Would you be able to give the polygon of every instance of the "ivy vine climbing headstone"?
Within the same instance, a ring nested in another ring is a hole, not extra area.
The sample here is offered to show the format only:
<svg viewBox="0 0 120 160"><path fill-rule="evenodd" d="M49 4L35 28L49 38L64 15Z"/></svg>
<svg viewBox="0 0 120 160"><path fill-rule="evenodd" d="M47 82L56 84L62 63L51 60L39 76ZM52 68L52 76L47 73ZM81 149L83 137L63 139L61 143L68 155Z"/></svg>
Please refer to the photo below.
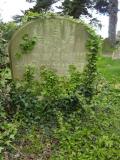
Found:
<svg viewBox="0 0 120 160"><path fill-rule="evenodd" d="M40 68L43 66L53 69L60 75L65 75L68 73L69 65L75 65L78 69L82 71L87 61L86 58L87 49L86 48L86 44L89 35L84 26L81 22L68 18L62 17L58 17L52 16L54 17L44 17L33 20L24 25L14 33L9 45L9 50L11 63L12 73L14 79L22 79L25 71L26 66L31 65L35 67L36 71L36 77L40 76L39 75Z"/></svg>

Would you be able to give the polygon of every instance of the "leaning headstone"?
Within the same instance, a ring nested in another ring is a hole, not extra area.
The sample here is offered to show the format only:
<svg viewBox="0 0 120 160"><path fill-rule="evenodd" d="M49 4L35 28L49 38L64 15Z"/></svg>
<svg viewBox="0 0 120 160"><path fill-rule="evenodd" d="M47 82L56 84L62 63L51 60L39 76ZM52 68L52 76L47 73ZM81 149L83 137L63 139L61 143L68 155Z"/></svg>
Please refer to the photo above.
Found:
<svg viewBox="0 0 120 160"><path fill-rule="evenodd" d="M105 56L112 57L113 53L113 47L109 39L107 38L103 40L102 49L102 54Z"/></svg>
<svg viewBox="0 0 120 160"><path fill-rule="evenodd" d="M120 31L118 31L116 36L116 40L119 41L120 41Z"/></svg>
<svg viewBox="0 0 120 160"><path fill-rule="evenodd" d="M14 33L9 45L9 50L11 63L12 73L14 79L22 79L25 71L26 66L30 65L35 67L36 71L36 77L38 77L40 68L43 66L53 69L60 75L67 75L68 73L69 65L75 65L79 70L83 71L83 69L86 63L87 63L86 56L87 51L86 47L86 43L88 39L89 35L85 28L84 27L81 23L71 19L63 17L53 17L47 18L39 18L28 23L24 25Z"/></svg>
<svg viewBox="0 0 120 160"><path fill-rule="evenodd" d="M114 59L120 59L120 31L118 31L116 37L117 44L116 45L116 49L113 53L112 59L113 58Z"/></svg>
<svg viewBox="0 0 120 160"><path fill-rule="evenodd" d="M120 59L120 31L118 31L116 37L116 44L113 48L113 46L108 38L104 39L103 43L102 50L103 55L110 57L112 57L112 59Z"/></svg>

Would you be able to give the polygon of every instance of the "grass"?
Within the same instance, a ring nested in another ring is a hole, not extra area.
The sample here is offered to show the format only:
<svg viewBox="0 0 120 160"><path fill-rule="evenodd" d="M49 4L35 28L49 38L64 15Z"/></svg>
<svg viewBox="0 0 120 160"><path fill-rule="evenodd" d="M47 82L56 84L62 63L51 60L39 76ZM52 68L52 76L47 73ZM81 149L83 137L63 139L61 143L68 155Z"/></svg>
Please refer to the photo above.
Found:
<svg viewBox="0 0 120 160"><path fill-rule="evenodd" d="M99 73L101 73L106 79L107 80L111 83L118 84L120 83L120 59L113 60L111 57L100 57L98 58L98 62L97 64Z"/></svg>

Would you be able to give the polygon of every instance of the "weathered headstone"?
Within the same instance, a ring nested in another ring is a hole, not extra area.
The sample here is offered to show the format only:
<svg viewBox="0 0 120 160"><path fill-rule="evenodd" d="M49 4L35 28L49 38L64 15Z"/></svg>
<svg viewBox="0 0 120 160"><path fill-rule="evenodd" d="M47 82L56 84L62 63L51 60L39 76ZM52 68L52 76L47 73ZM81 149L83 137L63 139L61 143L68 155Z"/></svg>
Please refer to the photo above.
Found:
<svg viewBox="0 0 120 160"><path fill-rule="evenodd" d="M103 40L102 50L102 54L105 56L112 57L113 53L113 47L109 39L107 38Z"/></svg>
<svg viewBox="0 0 120 160"><path fill-rule="evenodd" d="M120 31L118 31L116 37L116 42L115 46L113 46L108 38L104 39L102 48L103 50L102 51L103 55L108 56L113 58L111 59L120 59Z"/></svg>
<svg viewBox="0 0 120 160"><path fill-rule="evenodd" d="M118 31L116 36L116 40L119 41L120 41L120 31Z"/></svg>
<svg viewBox="0 0 120 160"><path fill-rule="evenodd" d="M116 37L117 44L116 49L113 53L113 54L112 58L115 59L120 59L120 31L118 31Z"/></svg>
<svg viewBox="0 0 120 160"><path fill-rule="evenodd" d="M31 65L35 66L36 70L36 78L39 74L39 71L41 66L46 66L46 67L54 69L60 75L66 75L68 72L69 65L75 65L78 69L82 71L87 61L86 60L86 54L87 52L86 47L86 43L89 35L82 24L79 22L74 21L68 18L60 17L53 17L49 18L39 18L30 22L29 22L21 27L18 31L16 31L11 40L9 46L10 59L11 59L12 74L14 79L22 79L25 71L25 67L29 65Z"/></svg>

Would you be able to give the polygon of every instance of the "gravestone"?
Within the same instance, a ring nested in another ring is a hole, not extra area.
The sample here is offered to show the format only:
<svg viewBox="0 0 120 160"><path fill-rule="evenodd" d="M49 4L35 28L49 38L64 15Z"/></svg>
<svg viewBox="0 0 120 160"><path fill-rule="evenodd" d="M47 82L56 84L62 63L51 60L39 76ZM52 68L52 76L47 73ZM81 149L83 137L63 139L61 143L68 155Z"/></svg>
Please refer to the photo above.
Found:
<svg viewBox="0 0 120 160"><path fill-rule="evenodd" d="M102 53L103 55L108 57L112 57L113 53L113 47L109 39L107 38L106 37L103 41L102 48Z"/></svg>
<svg viewBox="0 0 120 160"><path fill-rule="evenodd" d="M89 36L89 35L85 29L81 22L78 22L69 18L61 17L53 17L47 18L39 18L27 23L15 32L10 42L9 47L9 51L12 71L12 75L14 79L22 79L25 71L26 66L31 65L35 67L36 71L36 77L40 76L39 75L40 67L45 66L54 70L59 74L57 75L67 75L68 73L69 65L73 65L82 72L84 67L87 62L86 57L87 50L86 47L86 43Z"/></svg>
<svg viewBox="0 0 120 160"><path fill-rule="evenodd" d="M117 47L115 51L114 50L113 54L112 58L115 59L120 59L120 31L118 31L116 36L117 46L115 47Z"/></svg>

